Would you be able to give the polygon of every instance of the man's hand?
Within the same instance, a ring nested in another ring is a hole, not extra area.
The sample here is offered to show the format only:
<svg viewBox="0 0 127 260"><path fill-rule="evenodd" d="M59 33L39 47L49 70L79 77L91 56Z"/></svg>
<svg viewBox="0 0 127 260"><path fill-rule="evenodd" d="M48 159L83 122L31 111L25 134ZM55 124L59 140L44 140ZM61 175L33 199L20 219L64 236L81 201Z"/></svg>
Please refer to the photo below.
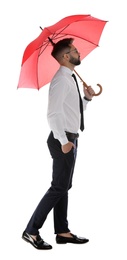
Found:
<svg viewBox="0 0 127 260"><path fill-rule="evenodd" d="M93 89L92 90L91 86L87 86L89 87L87 88L84 86L83 85L85 97L90 100L92 99L95 93Z"/></svg>
<svg viewBox="0 0 127 260"><path fill-rule="evenodd" d="M73 146L75 149L75 145L71 142L66 143L68 144L62 145L62 152L64 153L68 153L72 148Z"/></svg>

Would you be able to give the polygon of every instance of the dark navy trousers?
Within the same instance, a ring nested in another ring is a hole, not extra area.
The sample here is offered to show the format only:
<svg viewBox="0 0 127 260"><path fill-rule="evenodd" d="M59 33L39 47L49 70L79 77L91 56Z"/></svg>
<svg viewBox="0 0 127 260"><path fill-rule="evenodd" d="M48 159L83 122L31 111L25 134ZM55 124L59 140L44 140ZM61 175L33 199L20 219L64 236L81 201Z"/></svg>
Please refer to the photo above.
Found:
<svg viewBox="0 0 127 260"><path fill-rule="evenodd" d="M32 216L26 228L26 232L32 235L36 235L39 234L39 230L43 225L46 219L49 212L53 209L54 217L54 228L55 234L61 233L65 233L70 231L68 227L67 213L68 205L68 191L72 186L72 181L75 163L77 151L77 139L70 139L69 141L73 142L74 143L76 148L72 148L70 152L65 154L62 151L60 142L56 139L54 137L52 132L51 132L48 138L47 142L50 153L53 160L52 182L50 187L43 197L39 203Z"/></svg>

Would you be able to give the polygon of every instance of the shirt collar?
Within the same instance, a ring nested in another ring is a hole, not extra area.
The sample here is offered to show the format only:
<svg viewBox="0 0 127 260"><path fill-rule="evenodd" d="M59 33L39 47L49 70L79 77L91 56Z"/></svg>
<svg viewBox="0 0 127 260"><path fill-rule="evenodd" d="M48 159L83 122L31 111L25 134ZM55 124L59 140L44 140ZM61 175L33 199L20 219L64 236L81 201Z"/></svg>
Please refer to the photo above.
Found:
<svg viewBox="0 0 127 260"><path fill-rule="evenodd" d="M60 69L62 72L65 72L71 75L72 75L73 71L67 67L65 66L61 66Z"/></svg>

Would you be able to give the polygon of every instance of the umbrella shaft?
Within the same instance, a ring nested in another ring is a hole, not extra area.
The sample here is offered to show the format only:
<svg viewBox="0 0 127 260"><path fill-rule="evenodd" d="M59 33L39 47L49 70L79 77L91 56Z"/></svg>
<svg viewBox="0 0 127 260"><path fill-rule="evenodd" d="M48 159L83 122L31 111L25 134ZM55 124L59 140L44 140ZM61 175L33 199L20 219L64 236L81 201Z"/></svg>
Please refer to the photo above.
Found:
<svg viewBox="0 0 127 260"><path fill-rule="evenodd" d="M87 89L88 87L88 86L83 80L79 74L78 74L76 70L74 70L74 71L82 82L83 82L83 84Z"/></svg>

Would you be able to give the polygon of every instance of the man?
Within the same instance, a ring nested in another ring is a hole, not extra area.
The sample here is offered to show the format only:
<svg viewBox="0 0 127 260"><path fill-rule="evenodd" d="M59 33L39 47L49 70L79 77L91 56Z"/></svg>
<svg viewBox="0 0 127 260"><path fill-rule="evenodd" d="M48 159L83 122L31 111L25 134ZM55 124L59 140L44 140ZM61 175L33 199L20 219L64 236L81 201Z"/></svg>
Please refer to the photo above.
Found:
<svg viewBox="0 0 127 260"><path fill-rule="evenodd" d="M25 230L22 235L22 238L33 245L37 249L50 249L53 247L45 242L43 240L39 234L39 230L43 225L49 212L53 209L54 213L54 226L56 237L56 241L58 244L71 243L82 244L88 242L88 239L79 237L71 233L68 224L67 216L68 200L68 191L72 186L72 181L76 157L78 132L82 122L81 131L84 128L82 114L81 110L86 108L87 103L92 99L94 92L90 86L87 90L84 86L84 93L85 97L81 100L76 80L73 74L74 67L81 63L80 58L80 54L73 44L74 38L66 38L58 42L53 46L52 55L58 62L61 66L54 76L50 85L49 94L48 111L47 116L51 132L47 141L50 153L53 159L53 170L51 186L41 200L34 212Z"/></svg>

